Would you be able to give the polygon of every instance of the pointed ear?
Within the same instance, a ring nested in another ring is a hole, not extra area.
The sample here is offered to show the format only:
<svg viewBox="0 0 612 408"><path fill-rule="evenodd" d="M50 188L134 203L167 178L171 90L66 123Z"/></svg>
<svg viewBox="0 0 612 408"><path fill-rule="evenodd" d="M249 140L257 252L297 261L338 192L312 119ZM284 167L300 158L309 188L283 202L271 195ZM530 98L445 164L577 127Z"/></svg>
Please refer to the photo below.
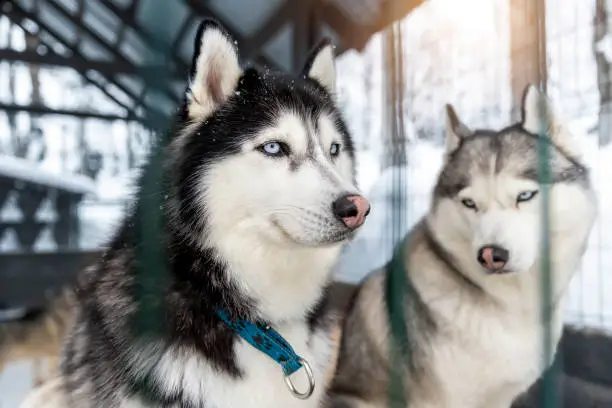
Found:
<svg viewBox="0 0 612 408"><path fill-rule="evenodd" d="M225 102L232 93L242 72L239 62L237 48L233 39L219 23L211 19L207 19L202 22L198 29L195 40L193 57L190 75L190 90L187 102L188 113L190 118L204 117L213 112L221 103Z"/></svg>
<svg viewBox="0 0 612 408"><path fill-rule="evenodd" d="M540 134L544 133L559 147L569 153L576 154L580 153L575 140L569 129L560 119L550 101L545 94L541 93L535 85L531 84L526 87L523 97L522 110L522 125L523 129L532 134Z"/></svg>
<svg viewBox="0 0 612 408"><path fill-rule="evenodd" d="M460 144L462 139L471 135L472 131L465 125L461 122L451 104L446 104L446 126L445 130L446 144L446 156L450 155L453 151L457 149Z"/></svg>
<svg viewBox="0 0 612 408"><path fill-rule="evenodd" d="M522 127L528 132L535 134L540 134L544 132L548 132L549 120L549 105L545 96L541 94L537 87L533 84L529 84L524 90L522 102Z"/></svg>
<svg viewBox="0 0 612 408"><path fill-rule="evenodd" d="M333 95L336 90L336 79L334 47L330 39L324 38L317 46L313 48L302 72L304 76L315 80Z"/></svg>

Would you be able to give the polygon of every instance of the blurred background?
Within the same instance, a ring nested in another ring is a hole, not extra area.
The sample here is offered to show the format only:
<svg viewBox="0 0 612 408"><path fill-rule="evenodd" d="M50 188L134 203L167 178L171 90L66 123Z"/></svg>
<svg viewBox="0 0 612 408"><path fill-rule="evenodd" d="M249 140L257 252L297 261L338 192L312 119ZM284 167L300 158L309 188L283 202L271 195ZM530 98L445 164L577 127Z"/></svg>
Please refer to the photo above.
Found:
<svg viewBox="0 0 612 408"><path fill-rule="evenodd" d="M243 60L273 70L298 71L311 47L323 36L331 37L336 46L339 100L356 143L359 184L372 203L372 214L354 242L348 246L336 271L338 280L356 282L389 259L394 243L425 212L442 157L445 103L452 103L468 126L502 128L517 118L521 95L527 82L545 83L550 97L582 141L600 199L600 214L579 274L572 282L566 320L590 326L612 328L612 183L603 176L612 177L612 82L612 0L84 0L0 0L0 408L14 408L40 374L40 366L58 345L67 321L62 308L62 288L71 283L79 269L95 258L120 220L155 131L165 126L183 95L195 31L201 18L211 16L221 21L238 41ZM36 343L28 344L22 327L48 310L55 310ZM403 204L400 221L391 210L399 194ZM401 187L397 187L397 173L404 174Z"/></svg>

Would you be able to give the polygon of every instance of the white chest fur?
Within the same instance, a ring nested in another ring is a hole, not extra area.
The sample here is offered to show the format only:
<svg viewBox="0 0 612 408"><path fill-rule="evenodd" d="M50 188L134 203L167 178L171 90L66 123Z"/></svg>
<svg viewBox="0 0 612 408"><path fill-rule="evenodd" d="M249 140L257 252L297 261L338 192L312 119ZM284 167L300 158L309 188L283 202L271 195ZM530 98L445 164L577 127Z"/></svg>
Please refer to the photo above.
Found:
<svg viewBox="0 0 612 408"><path fill-rule="evenodd" d="M544 369L544 354L543 331L537 318L532 319L495 313L490 310L481 310L470 317L466 314L460 323L454 322L452 328L441 327L441 334L431 348L434 375L440 383L442 393L437 396L440 400L436 406L447 408L509 408L513 400L535 382ZM557 312L552 329L554 347L560 338L561 320Z"/></svg>
<svg viewBox="0 0 612 408"><path fill-rule="evenodd" d="M301 400L293 396L286 387L280 365L263 353L241 339L236 342L234 349L238 366L243 372L243 378L233 378L213 367L206 359L192 351L180 350L175 349L166 353L160 361L156 375L159 382L167 391L182 389L184 396L196 406L204 406L212 408L244 407L289 408L294 407L307 408L320 406L323 395L326 372L331 363L332 348L328 336L322 332L316 332L310 337L308 328L305 324L274 327L292 346L298 355L305 359L310 363L315 379L315 389L312 396L306 400ZM306 390L308 382L303 368L291 377L298 390Z"/></svg>

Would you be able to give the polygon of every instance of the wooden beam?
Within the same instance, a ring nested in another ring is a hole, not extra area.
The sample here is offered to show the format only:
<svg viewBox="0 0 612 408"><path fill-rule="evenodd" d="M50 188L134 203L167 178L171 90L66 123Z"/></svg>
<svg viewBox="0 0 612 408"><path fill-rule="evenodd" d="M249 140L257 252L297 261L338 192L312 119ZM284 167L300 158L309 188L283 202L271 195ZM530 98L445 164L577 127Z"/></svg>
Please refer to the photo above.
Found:
<svg viewBox="0 0 612 408"><path fill-rule="evenodd" d="M38 307L45 306L49 293L56 293L66 285L73 284L76 280L77 273L85 267L94 262L101 256L101 251L63 251L59 252L31 253L0 253L0 304L11 307Z"/></svg>
<svg viewBox="0 0 612 408"><path fill-rule="evenodd" d="M343 47L347 49L352 49L354 48L360 50L365 44L371 33L366 27L361 27L351 20L330 1L323 1L319 0L316 4L317 12L322 21L326 22L338 35L342 42Z"/></svg>
<svg viewBox="0 0 612 408"><path fill-rule="evenodd" d="M375 23L368 25L361 25L355 22L331 2L327 0L318 0L317 8L323 20L333 29L337 32L341 39L345 49L353 49L362 50L372 35L384 29L393 23L404 18L408 14L417 7L426 1L424 0L393 0L384 2L383 10Z"/></svg>
<svg viewBox="0 0 612 408"><path fill-rule="evenodd" d="M539 20L544 10L540 10L539 0L510 0L510 40L511 80L512 104L511 117L513 121L519 120L523 94L526 87L529 83L546 83L547 76L546 67L546 42L545 37L540 31Z"/></svg>

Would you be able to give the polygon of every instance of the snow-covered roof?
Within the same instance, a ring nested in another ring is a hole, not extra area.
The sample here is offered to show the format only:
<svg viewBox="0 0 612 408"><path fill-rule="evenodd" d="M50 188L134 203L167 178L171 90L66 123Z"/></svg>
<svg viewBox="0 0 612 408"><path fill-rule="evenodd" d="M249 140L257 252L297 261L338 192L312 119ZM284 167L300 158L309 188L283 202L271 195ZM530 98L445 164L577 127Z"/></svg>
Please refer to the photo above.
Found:
<svg viewBox="0 0 612 408"><path fill-rule="evenodd" d="M12 156L0 154L0 175L14 179L46 186L53 187L63 190L79 194L96 194L96 186L93 180L85 176L76 174L58 174L49 172L42 169L38 166L34 162Z"/></svg>

